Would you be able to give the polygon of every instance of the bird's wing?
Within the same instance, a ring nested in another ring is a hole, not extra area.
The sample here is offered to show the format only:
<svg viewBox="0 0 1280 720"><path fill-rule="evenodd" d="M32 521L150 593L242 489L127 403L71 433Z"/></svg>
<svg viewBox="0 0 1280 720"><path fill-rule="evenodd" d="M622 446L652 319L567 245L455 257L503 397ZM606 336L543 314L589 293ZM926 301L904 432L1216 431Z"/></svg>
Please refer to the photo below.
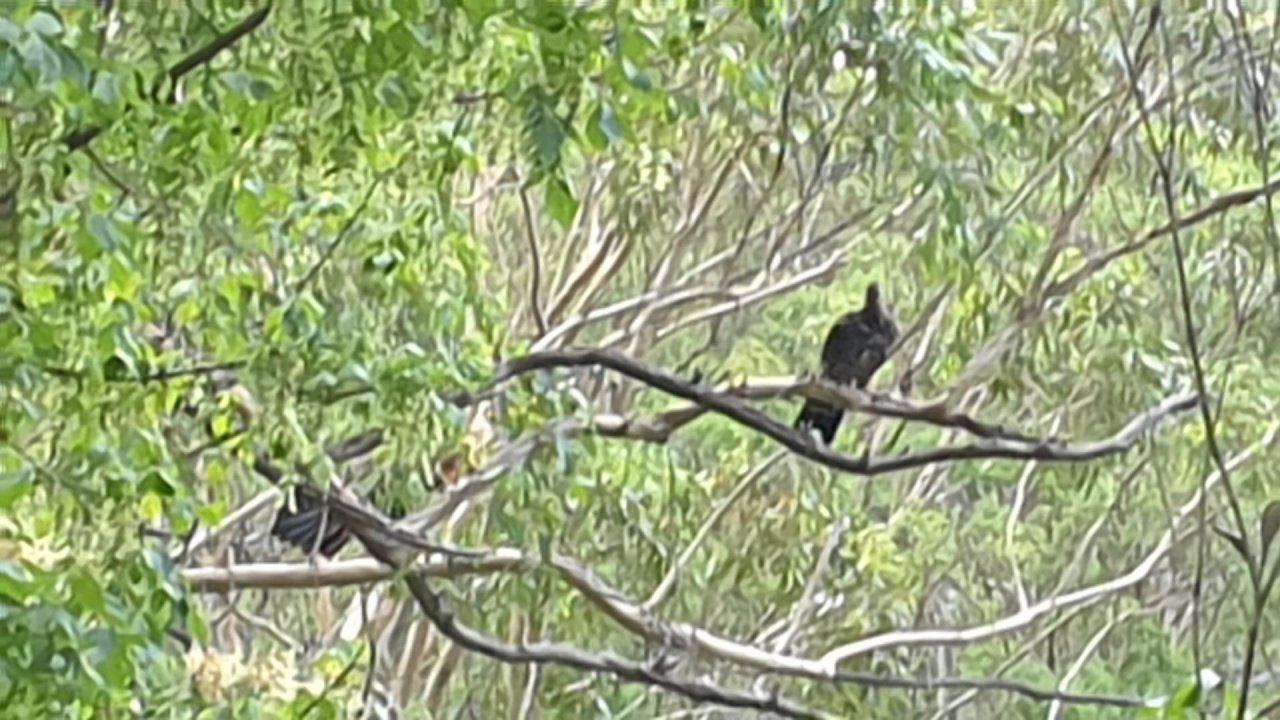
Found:
<svg viewBox="0 0 1280 720"><path fill-rule="evenodd" d="M824 376L830 380L844 384L855 383L859 386L865 386L876 371L887 359L889 350L897 336L897 328L885 316L872 310L864 310L844 315L831 330L823 347L822 359Z"/></svg>
<svg viewBox="0 0 1280 720"><path fill-rule="evenodd" d="M822 350L822 361L823 373L826 378L838 383L848 383L854 380L855 360L862 354L869 332L858 313L850 313L841 317L828 334Z"/></svg>

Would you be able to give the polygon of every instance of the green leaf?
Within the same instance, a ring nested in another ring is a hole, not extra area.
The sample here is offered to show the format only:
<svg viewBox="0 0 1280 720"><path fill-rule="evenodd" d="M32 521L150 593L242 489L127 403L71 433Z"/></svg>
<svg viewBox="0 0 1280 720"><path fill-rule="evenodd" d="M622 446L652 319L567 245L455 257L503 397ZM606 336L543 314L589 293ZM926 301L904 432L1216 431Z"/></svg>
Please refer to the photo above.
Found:
<svg viewBox="0 0 1280 720"><path fill-rule="evenodd" d="M54 16L48 13L38 11L31 16L25 24L26 29L30 32L34 34L46 37L53 37L61 34L63 29L58 19Z"/></svg>
<svg viewBox="0 0 1280 720"><path fill-rule="evenodd" d="M220 79L231 89L256 101L261 101L270 98L275 92L275 88L270 82L240 70L223 72Z"/></svg>
<svg viewBox="0 0 1280 720"><path fill-rule="evenodd" d="M627 58L623 58L621 63L624 74L630 84L643 92L648 92L654 89L653 83L648 73Z"/></svg>
<svg viewBox="0 0 1280 720"><path fill-rule="evenodd" d="M41 85L50 85L56 83L62 75L62 67L57 53L47 46L38 34L30 34L21 45L19 51L29 67L38 73Z"/></svg>
<svg viewBox="0 0 1280 720"><path fill-rule="evenodd" d="M91 235L97 241L100 249L108 252L116 250L123 244L121 236L113 221L104 215L95 213L90 216L88 223L88 228Z"/></svg>
<svg viewBox="0 0 1280 720"><path fill-rule="evenodd" d="M22 34L22 29L17 25L6 18L0 17L0 40L5 42L12 46L17 46Z"/></svg>
<svg viewBox="0 0 1280 720"><path fill-rule="evenodd" d="M8 597L20 603L26 600L31 593L34 577L27 568L16 562L0 558L0 597Z"/></svg>
<svg viewBox="0 0 1280 720"><path fill-rule="evenodd" d="M106 611L105 595L100 583L96 576L83 567L77 569L70 573L69 580L73 598L86 610L100 615Z"/></svg>
<svg viewBox="0 0 1280 720"><path fill-rule="evenodd" d="M247 190L240 190L236 195L235 203L236 213L240 220L248 226L255 227L261 223L266 213L257 195Z"/></svg>
<svg viewBox="0 0 1280 720"><path fill-rule="evenodd" d="M545 199L552 217L564 228L568 228L572 223L578 211L580 203L574 196L566 181L557 175L548 179L545 188Z"/></svg>
<svg viewBox="0 0 1280 720"><path fill-rule="evenodd" d="M601 106L599 116L599 126L611 144L615 144L623 140L625 134L622 126L612 104L604 103Z"/></svg>
<svg viewBox="0 0 1280 720"><path fill-rule="evenodd" d="M598 151L606 149L610 143L610 138L604 131L602 125L602 108L597 105L593 110L587 123L585 131L585 135L588 142L592 148Z"/></svg>
<svg viewBox="0 0 1280 720"><path fill-rule="evenodd" d="M764 31L768 29L769 19L769 4L767 0L748 0L748 9L750 17L760 30Z"/></svg>
<svg viewBox="0 0 1280 720"><path fill-rule="evenodd" d="M34 472L27 467L17 471L0 474L0 509L7 509L11 507L19 500L27 496L33 488Z"/></svg>
<svg viewBox="0 0 1280 720"><path fill-rule="evenodd" d="M153 523L157 523L163 516L163 501L159 496L153 493L147 493L143 497L139 504L139 513L146 522Z"/></svg>
<svg viewBox="0 0 1280 720"><path fill-rule="evenodd" d="M195 293L200 287L200 282L199 278L193 277L188 277L180 280L172 285L169 290L168 297L171 300L178 300L189 296Z"/></svg>
<svg viewBox="0 0 1280 720"><path fill-rule="evenodd" d="M18 72L19 62L10 50L5 52L0 52L0 87L9 86L15 84L15 77Z"/></svg>
<svg viewBox="0 0 1280 720"><path fill-rule="evenodd" d="M143 279L138 272L118 254L113 256L108 264L108 272L107 281L104 288L104 297L109 303L118 300L132 303L137 299L139 290L143 283Z"/></svg>
<svg viewBox="0 0 1280 720"><path fill-rule="evenodd" d="M523 98L526 123L526 131L535 152L534 165L538 173L549 171L558 166L561 151L566 139L566 134L559 118L555 116L551 100L542 86L535 86L527 90Z"/></svg>
<svg viewBox="0 0 1280 720"><path fill-rule="evenodd" d="M139 485L139 489L144 492L164 498L171 498L175 496L175 488L173 483L160 471L154 470L145 475Z"/></svg>
<svg viewBox="0 0 1280 720"><path fill-rule="evenodd" d="M114 106L120 103L121 99L120 90L120 78L116 74L105 72L98 72L93 80L92 96L105 104Z"/></svg>
<svg viewBox="0 0 1280 720"><path fill-rule="evenodd" d="M64 46L59 45L53 48L59 59L62 73L62 79L70 81L80 88L86 88L90 80L90 75L87 68L79 55Z"/></svg>
<svg viewBox="0 0 1280 720"><path fill-rule="evenodd" d="M198 506L196 513L200 521L209 526L215 526L219 524L226 515L226 506L224 502L213 502Z"/></svg>

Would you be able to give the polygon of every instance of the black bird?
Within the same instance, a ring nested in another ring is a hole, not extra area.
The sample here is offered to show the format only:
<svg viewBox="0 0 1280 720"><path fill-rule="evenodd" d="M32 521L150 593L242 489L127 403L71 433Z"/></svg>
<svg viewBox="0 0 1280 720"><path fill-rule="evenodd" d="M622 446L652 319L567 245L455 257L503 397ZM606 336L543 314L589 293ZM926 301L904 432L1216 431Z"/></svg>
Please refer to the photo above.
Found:
<svg viewBox="0 0 1280 720"><path fill-rule="evenodd" d="M308 553L314 550L331 559L351 541L352 535L331 512L324 501L324 491L309 484L293 486L289 493L293 508L288 501L279 508L271 532L273 536ZM335 463L343 463L369 454L379 447L384 440L382 431L376 430L359 434L342 442L326 447L326 452ZM273 464L264 451L254 461L254 470L274 484L279 485L284 477L284 472ZM378 485L371 499L375 505L390 505L388 515L392 519L402 518L408 510L398 498L389 503L379 502Z"/></svg>
<svg viewBox="0 0 1280 720"><path fill-rule="evenodd" d="M271 533L275 537L308 553L315 550L326 557L333 558L352 539L349 531L329 513L325 506L312 497L295 491L292 497L294 508L290 509L287 503L279 508ZM324 537L319 537L323 529Z"/></svg>
<svg viewBox="0 0 1280 720"><path fill-rule="evenodd" d="M279 508L271 532L273 536L308 553L314 550L328 558L333 558L350 542L353 536L332 513L323 500L319 490L309 487L310 492L300 492L296 486L292 494L293 509L286 503ZM388 502L380 502L376 490L371 501L374 506L387 506L386 516L393 520L402 519L407 513L407 506L398 498Z"/></svg>
<svg viewBox="0 0 1280 720"><path fill-rule="evenodd" d="M887 359L889 351L898 336L898 328L881 307L878 284L870 283L866 289L864 305L861 309L843 315L827 335L822 352L822 377L840 385L854 384L858 389L865 389L872 376ZM817 429L824 443L829 445L834 438L843 416L843 408L807 398L794 426L803 430Z"/></svg>

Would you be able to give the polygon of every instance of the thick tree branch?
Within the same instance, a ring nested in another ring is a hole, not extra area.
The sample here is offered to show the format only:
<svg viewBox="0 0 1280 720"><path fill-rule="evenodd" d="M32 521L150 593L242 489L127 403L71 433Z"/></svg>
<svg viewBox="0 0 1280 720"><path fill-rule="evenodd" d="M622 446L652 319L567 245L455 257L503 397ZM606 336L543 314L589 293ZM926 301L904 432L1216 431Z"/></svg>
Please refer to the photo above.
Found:
<svg viewBox="0 0 1280 720"><path fill-rule="evenodd" d="M510 664L552 664L608 674L623 680L662 688L696 701L733 707L754 709L793 718L826 718L788 700L770 696L759 696L726 689L700 681L673 677L656 666L648 666L608 652L595 653L556 643L544 642L519 646L507 643L459 623L440 597L430 589L426 576L413 571L412 559L421 545L404 543L407 533L399 530L375 510L346 515L346 503L339 499L334 507L341 519L372 556L399 574L404 570L403 579L424 613L440 633L462 648Z"/></svg>
<svg viewBox="0 0 1280 720"><path fill-rule="evenodd" d="M190 584L195 592L216 594L248 589L309 589L360 585L388 580L394 577L395 570L374 558L365 557L331 562L275 562L189 568L181 571L182 578ZM452 578L461 576L490 574L502 571L520 572L534 565L521 551L510 548L499 548L478 558L453 558L433 557L415 563L412 570L428 577Z"/></svg>
<svg viewBox="0 0 1280 720"><path fill-rule="evenodd" d="M925 690L948 688L1007 691L1042 701L1120 707L1140 707L1144 703L1137 698L1075 694L1041 689L1018 682L999 679L945 678L920 680L837 670L839 660L829 657L813 660L788 656L737 643L683 623L666 623L646 613L640 606L611 588L586 566L559 553L552 553L549 561L570 585L623 627L672 649L695 647L723 661L747 665L769 673L871 687ZM438 630L460 647L510 664L555 664L593 672L605 672L621 679L656 686L697 701L771 712L788 717L824 717L819 714L775 696L750 694L729 690L707 683L674 677L655 665L644 665L608 652L594 653L560 644L543 642L530 645L512 645L460 624L427 583L427 574L450 575L450 565L462 568L452 574L464 574L478 567L454 563L420 564L403 576L413 596ZM384 518L378 528L360 527L354 532L367 549L383 563L383 578L397 573L407 548L397 546L390 525ZM513 549L493 553L489 562L508 563L511 569L526 569L532 561ZM350 570L371 578L375 571L370 564L343 563ZM198 578L207 583L221 579L220 575ZM507 567L494 567L492 571L504 571Z"/></svg>
<svg viewBox="0 0 1280 720"><path fill-rule="evenodd" d="M979 459L1035 459L1047 462L1081 462L1124 452L1167 417L1195 407L1197 395L1190 393L1167 398L1156 407L1138 415L1112 437L1092 442L1066 443L1049 440L1018 440L1007 438L994 438L967 445L946 446L890 457L855 457L814 443L811 437L795 430L735 397L696 386L670 373L612 351L595 349L571 349L536 353L508 360L501 366L487 390L518 375L554 368L597 366L605 367L654 388L689 401L767 436L797 454L833 469L858 475L873 476L943 462ZM956 417L943 414L955 423Z"/></svg>
<svg viewBox="0 0 1280 720"><path fill-rule="evenodd" d="M924 690L956 689L1010 692L1041 701L1117 707L1140 707L1144 702L1137 698L1066 693L997 678L905 678L839 670L839 664L850 658L851 646L843 646L818 659L796 657L737 642L686 623L663 621L617 591L581 562L554 552L548 561L568 584L627 631L677 651L695 648L701 655L771 674L867 687ZM789 715L787 709L809 712L768 696L752 696L671 677L657 669L607 653L596 654L552 643L519 646L508 644L457 623L436 594L426 586L426 577L457 577L468 574L527 571L540 561L516 549L503 547L475 560L435 558L413 564L405 576L415 597L442 633L463 647L501 661L520 664L548 663L613 674L624 679L659 686L699 701L762 709L761 702L780 705L772 711L795 717L817 717L813 714ZM215 567L188 569L182 575L200 592L218 592L254 588L308 588L389 580L400 572L385 559L407 556L409 548L397 547L389 521L382 519L378 528L363 527L355 533L376 558L330 562L318 567L310 563L269 563L226 568ZM1167 538L1156 551L1126 578L1073 594L1080 601L1126 587L1147 574L1172 546ZM896 645L883 636L874 638L875 646L884 649ZM921 639L938 633L916 632ZM973 633L956 630L956 637Z"/></svg>
<svg viewBox="0 0 1280 720"><path fill-rule="evenodd" d="M441 633L462 648L510 664L554 664L591 672L606 673L623 680L659 687L701 703L712 703L729 707L752 709L792 718L821 718L825 716L783 698L752 695L723 688L698 680L677 678L664 672L658 667L644 665L609 652L594 653L555 643L543 642L519 646L507 643L459 623L437 595L430 590L425 577L411 573L406 578L407 585L423 611Z"/></svg>
<svg viewBox="0 0 1280 720"><path fill-rule="evenodd" d="M1055 442L1055 438L1045 438L1025 434L954 411L944 402L913 403L907 400L837 385L823 379L789 376L762 376L718 384L711 392L749 400L763 400L781 398L814 399L839 407L847 411L961 430L982 439L1009 439L1028 443ZM632 417L617 415L598 415L595 420L595 428L598 434L662 442L675 430L712 410L696 401L648 416Z"/></svg>

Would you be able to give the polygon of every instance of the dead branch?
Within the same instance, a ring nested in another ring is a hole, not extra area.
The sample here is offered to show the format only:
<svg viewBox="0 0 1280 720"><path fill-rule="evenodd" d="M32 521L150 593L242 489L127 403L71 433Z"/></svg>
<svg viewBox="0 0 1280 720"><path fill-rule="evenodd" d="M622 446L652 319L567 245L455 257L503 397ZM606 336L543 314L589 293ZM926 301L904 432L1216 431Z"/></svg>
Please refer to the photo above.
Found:
<svg viewBox="0 0 1280 720"><path fill-rule="evenodd" d="M1063 703L1125 707L1140 707L1144 703L1140 699L1116 696L1078 695L1042 689L1016 682L999 679L946 678L916 679L838 670L839 661L826 657L816 660L770 651L717 636L701 628L684 623L663 622L645 612L643 608L611 588L590 569L573 559L555 553L550 561L564 579L594 605L628 630L675 649L696 648L700 654L773 674L868 687L922 690L957 689L1006 691L1043 701L1058 701Z"/></svg>

